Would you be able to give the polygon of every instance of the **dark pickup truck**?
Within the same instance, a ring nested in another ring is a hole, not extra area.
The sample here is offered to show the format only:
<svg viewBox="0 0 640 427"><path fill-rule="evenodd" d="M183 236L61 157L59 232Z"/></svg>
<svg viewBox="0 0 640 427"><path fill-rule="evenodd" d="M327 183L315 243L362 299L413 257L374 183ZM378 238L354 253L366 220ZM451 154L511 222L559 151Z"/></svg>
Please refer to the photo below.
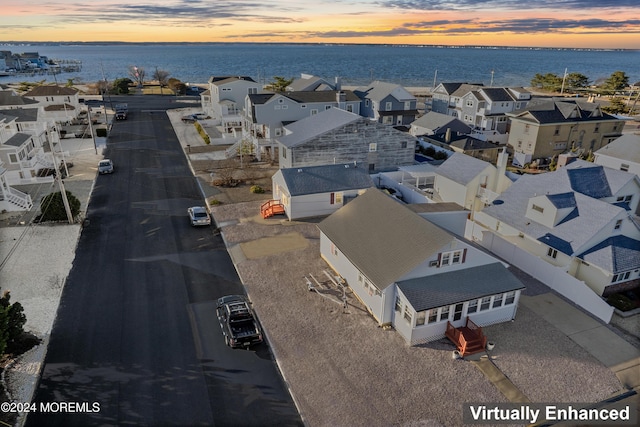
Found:
<svg viewBox="0 0 640 427"><path fill-rule="evenodd" d="M217 299L217 315L224 338L227 345L233 348L242 347L249 347L254 344L260 344L263 340L262 332L255 315L248 300L243 295L230 295Z"/></svg>

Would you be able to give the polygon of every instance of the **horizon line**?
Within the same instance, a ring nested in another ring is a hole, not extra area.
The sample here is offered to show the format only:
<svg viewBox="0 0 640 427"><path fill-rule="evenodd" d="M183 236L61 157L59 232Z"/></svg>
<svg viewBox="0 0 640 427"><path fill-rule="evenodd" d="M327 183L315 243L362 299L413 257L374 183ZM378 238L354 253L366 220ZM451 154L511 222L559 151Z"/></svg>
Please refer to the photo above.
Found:
<svg viewBox="0 0 640 427"><path fill-rule="evenodd" d="M128 41L0 41L0 46L7 45L44 45L48 44L63 45L90 45L123 44L135 45L144 44L156 44L160 45L181 44L239 44L292 45L312 45L316 46L320 45L343 46L378 46L401 47L455 48L487 48L500 49L537 50L556 50L613 51L638 51L640 48L568 47L532 46L485 45L471 44L434 44L390 43L377 43L313 42L247 42L235 41L231 42L209 41L200 42L190 41L161 42L147 41L132 42Z"/></svg>

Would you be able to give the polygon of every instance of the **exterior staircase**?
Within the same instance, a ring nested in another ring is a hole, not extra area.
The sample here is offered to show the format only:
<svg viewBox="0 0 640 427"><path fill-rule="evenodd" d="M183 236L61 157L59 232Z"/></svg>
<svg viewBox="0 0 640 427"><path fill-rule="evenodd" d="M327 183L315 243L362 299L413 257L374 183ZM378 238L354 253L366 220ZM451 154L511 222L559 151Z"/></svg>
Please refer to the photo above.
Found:
<svg viewBox="0 0 640 427"><path fill-rule="evenodd" d="M261 205L261 214L263 219L269 218L275 215L282 214L286 214L285 210L284 205L281 204L279 200L270 200Z"/></svg>
<svg viewBox="0 0 640 427"><path fill-rule="evenodd" d="M9 187L6 189L4 194L0 193L0 201L4 201L8 202L11 209L7 209L12 211L23 210L29 211L33 207L33 203L30 195L22 192L11 187Z"/></svg>
<svg viewBox="0 0 640 427"><path fill-rule="evenodd" d="M484 351L487 343L487 337L482 333L482 328L476 325L468 316L464 327L456 328L449 322L447 322L446 337L455 344L462 357L479 352Z"/></svg>

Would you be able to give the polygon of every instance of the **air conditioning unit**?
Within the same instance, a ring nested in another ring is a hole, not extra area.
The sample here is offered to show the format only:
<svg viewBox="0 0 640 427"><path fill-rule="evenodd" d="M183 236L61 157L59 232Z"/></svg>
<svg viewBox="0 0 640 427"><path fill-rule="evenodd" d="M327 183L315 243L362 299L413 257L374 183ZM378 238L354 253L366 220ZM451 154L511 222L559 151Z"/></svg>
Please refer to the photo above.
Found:
<svg viewBox="0 0 640 427"><path fill-rule="evenodd" d="M437 260L433 260L429 262L429 267L436 267L438 266L438 262Z"/></svg>

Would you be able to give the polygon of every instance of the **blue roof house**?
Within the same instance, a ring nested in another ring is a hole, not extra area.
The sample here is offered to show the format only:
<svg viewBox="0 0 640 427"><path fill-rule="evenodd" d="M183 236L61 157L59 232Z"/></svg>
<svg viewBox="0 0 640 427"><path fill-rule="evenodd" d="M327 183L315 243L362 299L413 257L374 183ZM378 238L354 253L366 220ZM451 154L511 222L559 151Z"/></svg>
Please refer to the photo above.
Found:
<svg viewBox="0 0 640 427"><path fill-rule="evenodd" d="M640 179L637 175L578 160L567 166L545 174L523 176L515 182L489 206L474 215L474 221L506 240L529 253L555 266L562 267L567 273L584 282L598 295L603 296L640 286L640 219L638 215L640 208Z"/></svg>
<svg viewBox="0 0 640 427"><path fill-rule="evenodd" d="M360 165L350 163L348 164L341 164L280 169L272 176L272 184L274 199L279 200L284 207L287 217L292 220L329 215L374 185L373 181L367 170Z"/></svg>

